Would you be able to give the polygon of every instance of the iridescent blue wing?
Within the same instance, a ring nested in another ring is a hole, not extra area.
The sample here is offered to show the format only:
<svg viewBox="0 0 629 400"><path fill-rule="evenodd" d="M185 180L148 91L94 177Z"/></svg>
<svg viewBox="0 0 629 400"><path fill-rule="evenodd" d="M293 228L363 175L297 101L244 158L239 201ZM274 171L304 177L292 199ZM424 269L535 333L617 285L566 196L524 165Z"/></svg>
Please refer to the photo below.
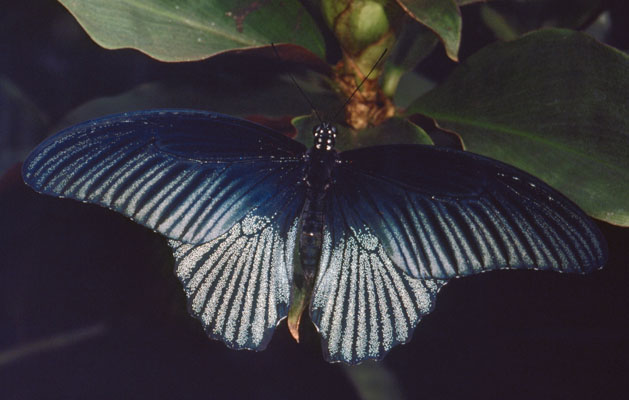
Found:
<svg viewBox="0 0 629 400"><path fill-rule="evenodd" d="M311 305L312 318L325 340L329 358L353 363L370 358L379 358L394 345L408 340L419 318L430 311L437 290L447 279L497 269L522 268L584 273L602 266L607 258L606 244L595 224L580 210L562 195L539 180L524 172L500 162L466 152L427 146L382 146L354 150L341 153L327 200L326 234L320 271L316 282Z"/></svg>
<svg viewBox="0 0 629 400"><path fill-rule="evenodd" d="M101 205L123 214L169 238L175 256L176 270L188 297L190 312L200 320L210 336L220 339L233 348L261 349L266 346L276 325L286 314L290 299L293 266L292 261L298 218L303 202L304 146L264 127L231 117L201 111L171 110L137 112L112 116L74 126L48 139L35 149L23 164L24 181L39 192Z"/></svg>
<svg viewBox="0 0 629 400"><path fill-rule="evenodd" d="M383 146L344 152L337 173L334 193L342 208L351 208L361 219L352 228L360 232L366 226L380 240L395 265L414 277L443 279L497 269L518 269L523 268L583 273L602 267L607 257L606 243L593 221L568 199L538 179L520 170L497 161L467 152L429 146Z"/></svg>
<svg viewBox="0 0 629 400"><path fill-rule="evenodd" d="M189 243L204 243L222 235L236 223L244 218L251 208L268 203L282 191L294 187L303 164L301 156L305 150L304 146L278 133L247 121L209 112L185 110L161 111L157 110L121 114L83 123L65 130L47 139L30 154L23 166L23 176L26 183L38 192L58 197L70 198L103 206L123 214L169 238Z"/></svg>

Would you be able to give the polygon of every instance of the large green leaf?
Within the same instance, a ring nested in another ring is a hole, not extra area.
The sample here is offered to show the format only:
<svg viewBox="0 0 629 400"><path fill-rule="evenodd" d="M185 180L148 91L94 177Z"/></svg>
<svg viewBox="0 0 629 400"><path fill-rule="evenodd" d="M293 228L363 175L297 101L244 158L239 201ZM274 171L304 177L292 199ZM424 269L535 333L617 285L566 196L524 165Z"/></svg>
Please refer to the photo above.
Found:
<svg viewBox="0 0 629 400"><path fill-rule="evenodd" d="M408 109L408 113L420 113L434 118L441 127L459 134L466 149L510 163L539 177L566 194L592 216L618 225L629 226L629 57L621 52L599 43L587 35L567 30L552 29L531 33L516 41L491 45L477 53L456 69L446 82L416 100Z"/></svg>
<svg viewBox="0 0 629 400"><path fill-rule="evenodd" d="M398 4L411 16L418 21L436 33L443 43L448 57L456 61L458 60L458 51L460 46L462 23L460 11L457 4L452 0L397 0Z"/></svg>
<svg viewBox="0 0 629 400"><path fill-rule="evenodd" d="M273 43L291 43L303 46L320 57L324 55L324 42L319 30L311 16L298 1L270 0L266 1L238 0L59 0L75 17L95 42L108 49L135 48L161 61L187 61L203 59L227 50L264 46Z"/></svg>

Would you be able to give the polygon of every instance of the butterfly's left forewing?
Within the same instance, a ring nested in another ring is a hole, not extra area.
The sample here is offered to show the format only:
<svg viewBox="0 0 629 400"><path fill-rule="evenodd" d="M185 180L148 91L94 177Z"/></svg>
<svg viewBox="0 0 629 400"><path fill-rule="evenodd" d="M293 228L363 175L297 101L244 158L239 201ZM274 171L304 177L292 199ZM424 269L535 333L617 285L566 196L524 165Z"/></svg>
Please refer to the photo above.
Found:
<svg viewBox="0 0 629 400"><path fill-rule="evenodd" d="M304 146L264 127L243 120L209 112L189 110L155 110L114 115L76 125L47 139L30 154L23 166L23 176L26 183L39 192L58 197L65 197L103 206L127 216L167 237L174 253L176 273L184 285L191 314L199 319L210 336L222 340L230 347L260 350L266 346L277 323L286 316L290 300L293 265L298 219L305 197L302 181L304 174Z"/></svg>
<svg viewBox="0 0 629 400"><path fill-rule="evenodd" d="M188 243L204 243L222 235L253 208L273 202L282 190L293 188L303 173L303 160L304 146L264 127L239 119L203 111L183 110L155 110L114 115L76 125L51 137L38 146L29 156L23 166L23 176L26 183L38 192L58 197L65 197L103 206L120 213L170 238Z"/></svg>

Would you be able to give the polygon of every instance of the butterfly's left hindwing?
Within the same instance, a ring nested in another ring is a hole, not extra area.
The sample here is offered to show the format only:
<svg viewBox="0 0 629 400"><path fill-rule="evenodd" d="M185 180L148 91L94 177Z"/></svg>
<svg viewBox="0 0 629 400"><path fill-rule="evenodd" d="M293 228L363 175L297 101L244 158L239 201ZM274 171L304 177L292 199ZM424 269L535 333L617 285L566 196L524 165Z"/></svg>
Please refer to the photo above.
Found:
<svg viewBox="0 0 629 400"><path fill-rule="evenodd" d="M171 240L176 263L176 273L183 285L187 296L190 313L200 320L209 336L221 340L231 348L261 350L266 347L277 324L286 316L290 303L293 269L293 258L297 234L298 220L304 197L300 185L283 191L274 201L275 213L263 208L255 209L223 235L207 243L194 245Z"/></svg>

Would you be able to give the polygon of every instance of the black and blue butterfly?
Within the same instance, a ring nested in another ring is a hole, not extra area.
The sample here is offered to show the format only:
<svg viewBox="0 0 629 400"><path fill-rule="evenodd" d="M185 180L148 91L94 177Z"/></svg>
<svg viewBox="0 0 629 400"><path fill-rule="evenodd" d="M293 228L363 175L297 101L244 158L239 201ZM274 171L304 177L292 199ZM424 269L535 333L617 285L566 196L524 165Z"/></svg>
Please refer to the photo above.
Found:
<svg viewBox="0 0 629 400"><path fill-rule="evenodd" d="M25 161L22 172L25 182L39 193L97 204L118 212L167 237L174 253L176 274L184 286L191 314L200 320L209 336L237 349L264 350L279 322L287 316L295 285L309 292L311 318L321 335L326 359L354 364L369 359L380 359L394 346L409 341L419 320L434 308L436 295L449 279L497 269L532 269L585 273L601 267L607 259L606 243L594 223L574 204L540 180L514 167L471 153L433 146L393 145L362 148L338 153L334 148L337 130L327 123L314 127L315 143L311 149L272 130L244 120L209 112L186 110L155 110L114 115L80 124L52 136L37 147Z"/></svg>

